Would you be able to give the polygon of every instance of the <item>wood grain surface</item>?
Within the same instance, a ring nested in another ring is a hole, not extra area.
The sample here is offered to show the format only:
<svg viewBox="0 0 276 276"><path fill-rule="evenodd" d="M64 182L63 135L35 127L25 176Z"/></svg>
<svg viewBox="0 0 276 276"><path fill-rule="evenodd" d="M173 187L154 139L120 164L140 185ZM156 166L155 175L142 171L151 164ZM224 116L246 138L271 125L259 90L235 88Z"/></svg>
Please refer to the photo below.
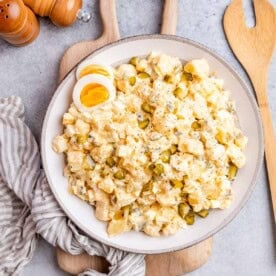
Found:
<svg viewBox="0 0 276 276"><path fill-rule="evenodd" d="M163 14L161 30L161 34L174 34L176 33L178 18L178 0L166 0L164 4Z"/></svg>
<svg viewBox="0 0 276 276"><path fill-rule="evenodd" d="M276 17L274 7L266 0L254 0L254 5L256 21L256 26L249 29L246 25L244 16L242 0L234 0L228 7L224 16L224 29L230 45L234 53L247 72L255 90L264 128L265 149L266 162L274 213L274 221L276 224L276 142L268 100L267 87L267 81L269 68L276 42Z"/></svg>
<svg viewBox="0 0 276 276"><path fill-rule="evenodd" d="M179 276L192 271L203 265L208 259L211 254L212 246L212 238L210 238L194 246L187 249L175 252L163 254L153 255L147 255L145 259L146 261L146 276ZM74 256L67 253L58 248L57 247L56 253L57 257L57 261L61 269L71 274L76 275L88 268L92 268L98 271L103 273L107 273L109 264L104 258L96 256L89 256L88 254L84 253L80 255Z"/></svg>
<svg viewBox="0 0 276 276"><path fill-rule="evenodd" d="M196 269L204 264L208 259L212 250L212 238L210 238L196 245L184 250L163 254L145 256L146 264L147 276L173 276L182 275ZM82 42L74 45L67 51L62 59L60 70L60 79L63 79L68 72L81 60L96 49L104 45L119 39L120 38L116 15L116 5L115 0L100 0L100 8L101 16L103 21L104 29L102 36L94 41ZM85 253L75 256L69 254L58 248L56 251L58 263L61 269L72 274L77 274L88 268L92 268L101 272L108 272L108 263L103 257L91 256ZM175 34L177 25L177 0L166 0L164 4L163 19L163 23L161 29L161 33L166 34Z"/></svg>

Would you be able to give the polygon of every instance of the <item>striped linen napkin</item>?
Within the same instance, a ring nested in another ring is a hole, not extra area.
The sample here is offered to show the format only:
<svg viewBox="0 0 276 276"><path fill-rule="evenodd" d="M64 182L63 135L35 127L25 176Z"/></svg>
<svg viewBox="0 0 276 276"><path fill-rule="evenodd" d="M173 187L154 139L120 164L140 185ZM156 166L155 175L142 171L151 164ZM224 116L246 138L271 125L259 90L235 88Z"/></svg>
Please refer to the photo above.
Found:
<svg viewBox="0 0 276 276"><path fill-rule="evenodd" d="M11 97L7 98L0 98L0 275L18 275L26 264L30 261L35 251L37 240L37 234L41 235L44 239L54 246L58 246L65 251L74 255L86 252L91 255L104 256L110 265L108 274L103 274L91 269L86 271L81 274L83 276L97 276L101 275L118 276L123 276L127 275L138 276L145 275L145 261L143 255L127 253L107 246L85 236L66 216L56 201L50 189L41 166L39 151L38 147L32 134L28 128L24 123L24 107L20 98L16 97Z"/></svg>

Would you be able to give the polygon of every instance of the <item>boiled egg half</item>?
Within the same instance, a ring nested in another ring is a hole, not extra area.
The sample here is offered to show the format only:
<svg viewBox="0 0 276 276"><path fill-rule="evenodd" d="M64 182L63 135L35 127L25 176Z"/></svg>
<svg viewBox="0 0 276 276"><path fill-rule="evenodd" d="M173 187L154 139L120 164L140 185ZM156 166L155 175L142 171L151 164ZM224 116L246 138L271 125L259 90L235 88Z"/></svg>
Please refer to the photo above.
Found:
<svg viewBox="0 0 276 276"><path fill-rule="evenodd" d="M113 81L107 77L99 74L88 74L77 81L73 91L73 99L74 103L78 109L82 112L90 112L106 103L111 101L115 99L116 95L116 90L113 84Z"/></svg>
<svg viewBox="0 0 276 276"><path fill-rule="evenodd" d="M114 77L113 71L112 67L102 64L95 64L92 62L88 60L89 61L85 61L79 65L76 72L76 76L78 80L85 76L89 75L90 74L97 74L102 75L108 78L113 81Z"/></svg>

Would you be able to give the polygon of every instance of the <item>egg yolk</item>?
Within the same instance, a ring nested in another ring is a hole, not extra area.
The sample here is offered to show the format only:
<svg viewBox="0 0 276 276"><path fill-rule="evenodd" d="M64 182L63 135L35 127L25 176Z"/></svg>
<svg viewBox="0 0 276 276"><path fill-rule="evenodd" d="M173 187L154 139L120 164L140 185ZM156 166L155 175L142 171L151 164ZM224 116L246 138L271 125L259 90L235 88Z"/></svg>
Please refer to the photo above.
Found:
<svg viewBox="0 0 276 276"><path fill-rule="evenodd" d="M82 104L87 107L92 107L102 103L108 100L109 96L109 93L106 87L102 86L104 85L93 83L95 84L89 84L84 87L81 92L80 99Z"/></svg>
<svg viewBox="0 0 276 276"><path fill-rule="evenodd" d="M110 77L110 75L108 71L103 67L98 65L88 65L90 66L86 66L83 70L81 70L80 74L80 78L81 78L87 75L92 74L98 74L108 77Z"/></svg>

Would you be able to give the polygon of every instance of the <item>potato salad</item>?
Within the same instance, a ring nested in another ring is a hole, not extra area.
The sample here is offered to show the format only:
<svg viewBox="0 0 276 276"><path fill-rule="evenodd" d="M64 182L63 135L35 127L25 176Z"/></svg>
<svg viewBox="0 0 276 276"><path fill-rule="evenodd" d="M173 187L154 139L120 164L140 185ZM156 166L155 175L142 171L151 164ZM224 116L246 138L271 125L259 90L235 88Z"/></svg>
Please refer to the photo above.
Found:
<svg viewBox="0 0 276 276"><path fill-rule="evenodd" d="M206 218L211 209L226 209L233 199L231 182L235 177L238 169L245 165L245 157L243 150L247 143L247 139L239 128L235 112L235 104L230 98L230 92L224 89L223 81L210 71L207 61L203 59L196 59L183 64L179 58L153 52L146 57L134 57L127 63L111 69L100 65L87 64L78 78L87 78L87 81L100 78L103 88L96 84L90 84L79 99L87 99L86 109L82 109L78 100L78 106L73 102L63 117L64 132L53 140L53 148L56 152L65 154L66 162L64 173L68 179L70 192L95 207L95 215L99 220L107 222L107 231L110 236L133 230L143 232L150 236L171 235L184 228L195 223L196 219ZM104 102L98 99L108 99L108 87L113 84L112 100ZM93 73L101 76L92 78ZM105 92L104 97L99 94Z"/></svg>

